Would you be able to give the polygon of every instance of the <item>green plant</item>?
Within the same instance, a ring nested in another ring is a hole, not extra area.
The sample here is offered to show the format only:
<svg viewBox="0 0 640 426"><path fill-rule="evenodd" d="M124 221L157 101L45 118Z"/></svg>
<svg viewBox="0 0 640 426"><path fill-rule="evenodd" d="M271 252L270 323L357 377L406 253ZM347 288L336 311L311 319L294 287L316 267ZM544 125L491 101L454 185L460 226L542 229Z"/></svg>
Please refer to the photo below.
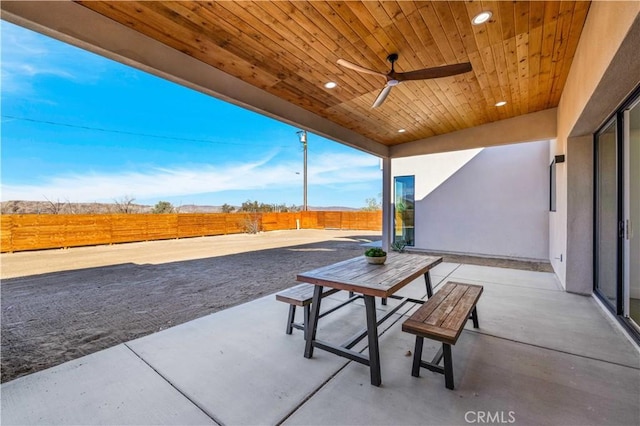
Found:
<svg viewBox="0 0 640 426"><path fill-rule="evenodd" d="M159 201L154 207L151 212L151 213L155 214L159 214L174 213L175 209L171 203L166 201Z"/></svg>
<svg viewBox="0 0 640 426"><path fill-rule="evenodd" d="M231 213L236 210L236 208L226 203L225 204L221 206L221 211L224 213Z"/></svg>
<svg viewBox="0 0 640 426"><path fill-rule="evenodd" d="M370 248L365 251L365 256L370 257L383 257L387 255L387 253L381 248Z"/></svg>
<svg viewBox="0 0 640 426"><path fill-rule="evenodd" d="M378 211L382 209L381 201L379 203L378 199L371 197L373 198L367 198L365 201L367 205L360 210L364 211Z"/></svg>
<svg viewBox="0 0 640 426"><path fill-rule="evenodd" d="M402 239L394 241L391 245L391 248L392 250L400 253L404 252L404 250L407 245L406 241Z"/></svg>

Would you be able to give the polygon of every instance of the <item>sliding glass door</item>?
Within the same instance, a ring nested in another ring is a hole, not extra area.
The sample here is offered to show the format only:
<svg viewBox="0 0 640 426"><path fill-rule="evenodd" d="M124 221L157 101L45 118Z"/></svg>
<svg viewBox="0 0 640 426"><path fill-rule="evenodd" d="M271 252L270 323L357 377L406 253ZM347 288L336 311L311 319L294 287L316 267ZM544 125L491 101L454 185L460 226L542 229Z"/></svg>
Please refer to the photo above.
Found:
<svg viewBox="0 0 640 426"><path fill-rule="evenodd" d="M594 143L595 158L594 253L594 290L616 315L640 338L640 91L639 89L595 136Z"/></svg>
<svg viewBox="0 0 640 426"><path fill-rule="evenodd" d="M625 123L624 142L625 171L624 176L624 198L625 202L624 215L625 226L624 245L624 292L625 296L624 311L627 318L631 320L633 325L640 330L640 98L636 100L624 113L623 119Z"/></svg>
<svg viewBox="0 0 640 426"><path fill-rule="evenodd" d="M603 130L596 135L595 142L596 163L595 202L595 289L614 311L619 312L618 301L619 285L618 272L619 268L618 255L619 238L618 227L619 204L618 193L618 121L614 118Z"/></svg>

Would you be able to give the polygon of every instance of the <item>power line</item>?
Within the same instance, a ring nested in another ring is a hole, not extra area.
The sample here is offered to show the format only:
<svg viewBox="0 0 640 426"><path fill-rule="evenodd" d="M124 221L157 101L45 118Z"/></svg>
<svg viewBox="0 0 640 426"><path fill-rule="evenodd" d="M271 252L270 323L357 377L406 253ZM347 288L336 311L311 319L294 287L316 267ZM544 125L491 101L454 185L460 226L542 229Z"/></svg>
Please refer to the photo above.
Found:
<svg viewBox="0 0 640 426"><path fill-rule="evenodd" d="M187 138L166 136L133 132L118 130L108 129L64 123L20 117L2 114L1 117L4 118L22 121L66 127L94 131L144 137L156 138L160 139L181 141L209 143L213 144L247 146L263 146L272 148L277 146L262 144L248 144L229 142L206 140L203 139ZM279 146L277 147L285 148L285 146Z"/></svg>

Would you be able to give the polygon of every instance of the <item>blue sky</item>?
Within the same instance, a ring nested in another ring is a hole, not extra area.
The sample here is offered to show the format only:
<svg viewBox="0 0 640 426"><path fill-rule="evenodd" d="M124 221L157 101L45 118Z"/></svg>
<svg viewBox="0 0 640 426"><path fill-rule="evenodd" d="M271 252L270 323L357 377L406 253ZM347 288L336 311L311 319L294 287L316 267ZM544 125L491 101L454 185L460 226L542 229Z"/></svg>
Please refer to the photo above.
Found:
<svg viewBox="0 0 640 426"><path fill-rule="evenodd" d="M80 202L110 202L128 197L146 205L167 200L175 205L198 204L203 205L240 204L248 199L269 203L302 204L303 155L296 128L210 97L6 22L1 21L1 70L2 200L42 200ZM378 197L381 191L379 158L308 133L308 205L313 206L334 206L363 207L367 198Z"/></svg>

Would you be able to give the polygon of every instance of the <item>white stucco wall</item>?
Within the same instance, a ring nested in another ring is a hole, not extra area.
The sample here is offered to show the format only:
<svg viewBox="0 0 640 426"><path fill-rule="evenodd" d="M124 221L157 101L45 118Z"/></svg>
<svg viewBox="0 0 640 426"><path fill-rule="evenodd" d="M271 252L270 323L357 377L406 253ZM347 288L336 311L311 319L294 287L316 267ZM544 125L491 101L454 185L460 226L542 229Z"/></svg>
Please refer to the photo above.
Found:
<svg viewBox="0 0 640 426"><path fill-rule="evenodd" d="M416 248L425 250L499 257L542 260L547 261L549 257L549 141L486 148L482 150L472 150L397 159L392 160L392 172L394 176L414 175L416 188ZM452 164L461 167L452 174ZM450 174L445 181L439 172ZM433 189L434 181L442 183Z"/></svg>
<svg viewBox="0 0 640 426"><path fill-rule="evenodd" d="M549 213L549 229L550 233L549 244L549 259L557 275L562 286L565 287L566 277L566 256L567 226L567 161L556 166L556 211ZM565 155L565 160L568 160L569 154L563 149L558 148L557 139L550 141L550 149L548 161L550 164L555 155Z"/></svg>

